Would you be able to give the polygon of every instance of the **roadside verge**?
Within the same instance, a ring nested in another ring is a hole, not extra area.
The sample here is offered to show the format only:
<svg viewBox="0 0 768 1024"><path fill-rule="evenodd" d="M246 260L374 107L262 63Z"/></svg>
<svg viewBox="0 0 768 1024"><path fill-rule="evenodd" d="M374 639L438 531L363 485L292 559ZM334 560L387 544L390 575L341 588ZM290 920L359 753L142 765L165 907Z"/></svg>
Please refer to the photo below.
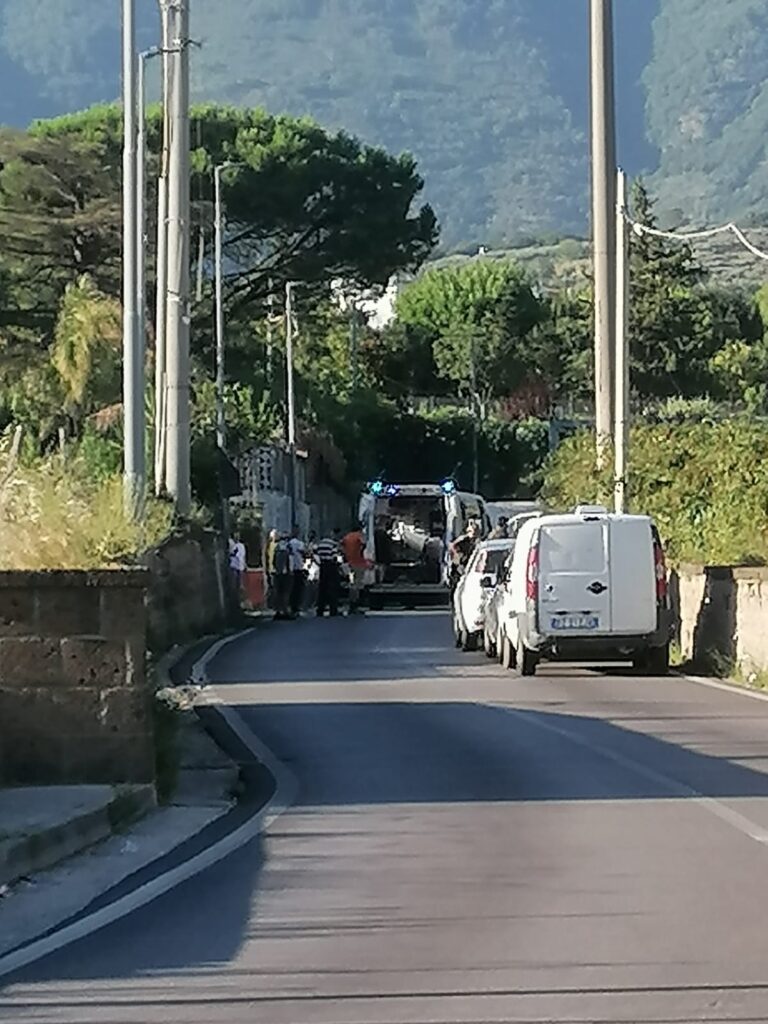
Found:
<svg viewBox="0 0 768 1024"><path fill-rule="evenodd" d="M8 975L106 926L140 908L183 882L222 860L254 839L292 804L296 790L295 779L250 730L240 715L232 708L221 705L213 689L205 689L203 715L211 715L217 740L241 767L243 777L252 792L230 811L171 849L116 885L105 885L99 894L44 933L28 938L0 956L0 977ZM245 634L240 633L216 642L197 658L189 674L189 678L202 678L210 661L226 643L241 639ZM272 780L268 792L262 786L265 774ZM252 785L258 778L262 781L261 787Z"/></svg>

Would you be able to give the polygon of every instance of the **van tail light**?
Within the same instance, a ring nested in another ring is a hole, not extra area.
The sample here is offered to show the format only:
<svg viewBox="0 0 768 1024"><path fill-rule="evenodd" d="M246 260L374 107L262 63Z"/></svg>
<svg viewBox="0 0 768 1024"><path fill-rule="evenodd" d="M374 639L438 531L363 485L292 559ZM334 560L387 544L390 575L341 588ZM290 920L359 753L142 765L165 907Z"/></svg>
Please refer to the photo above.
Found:
<svg viewBox="0 0 768 1024"><path fill-rule="evenodd" d="M526 578L526 596L528 601L533 602L537 602L538 597L539 577L539 547L537 541L530 549L528 554Z"/></svg>
<svg viewBox="0 0 768 1024"><path fill-rule="evenodd" d="M665 604L668 596L668 589L666 565L665 557L660 538L656 530L654 530L653 536L655 569L656 591L657 604L661 605Z"/></svg>

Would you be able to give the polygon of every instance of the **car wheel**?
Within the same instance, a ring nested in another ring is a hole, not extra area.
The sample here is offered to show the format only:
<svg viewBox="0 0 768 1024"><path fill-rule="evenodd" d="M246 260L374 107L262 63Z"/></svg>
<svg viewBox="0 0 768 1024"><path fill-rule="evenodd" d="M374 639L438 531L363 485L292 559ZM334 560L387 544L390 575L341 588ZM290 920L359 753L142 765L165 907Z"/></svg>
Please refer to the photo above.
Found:
<svg viewBox="0 0 768 1024"><path fill-rule="evenodd" d="M496 658L496 645L484 628L483 633L483 648L487 658L492 659Z"/></svg>
<svg viewBox="0 0 768 1024"><path fill-rule="evenodd" d="M516 653L516 665L520 676L529 677L535 674L538 662L538 658L536 654L525 646L524 642L521 637L518 641Z"/></svg>
<svg viewBox="0 0 768 1024"><path fill-rule="evenodd" d="M662 647L657 647L651 648L637 656L633 660L633 666L636 671L649 676L665 676L669 674L670 664L670 659L669 644Z"/></svg>
<svg viewBox="0 0 768 1024"><path fill-rule="evenodd" d="M477 650L479 637L477 633L464 630L462 638L462 649L466 652L473 652Z"/></svg>
<svg viewBox="0 0 768 1024"><path fill-rule="evenodd" d="M499 664L503 664L502 655L503 657L503 645L504 637L500 628L497 633L496 644L496 657L499 663Z"/></svg>
<svg viewBox="0 0 768 1024"><path fill-rule="evenodd" d="M455 616L454 615L453 622L453 629L456 649L461 649L463 645L462 630Z"/></svg>
<svg viewBox="0 0 768 1024"><path fill-rule="evenodd" d="M514 669L516 664L516 659L515 650L508 636L504 635L502 642L501 653L501 663L502 667L508 670Z"/></svg>

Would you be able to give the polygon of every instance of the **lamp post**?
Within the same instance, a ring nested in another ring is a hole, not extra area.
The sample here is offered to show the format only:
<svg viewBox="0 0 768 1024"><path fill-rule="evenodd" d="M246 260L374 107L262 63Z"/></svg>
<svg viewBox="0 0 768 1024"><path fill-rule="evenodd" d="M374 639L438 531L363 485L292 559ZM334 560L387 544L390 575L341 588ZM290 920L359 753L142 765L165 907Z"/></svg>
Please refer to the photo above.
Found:
<svg viewBox="0 0 768 1024"><path fill-rule="evenodd" d="M295 285L293 281L286 282L285 299L286 343L286 378L287 400L287 434L290 464L290 496L291 528L296 521L297 503L296 427L293 346L294 337L293 296Z"/></svg>
<svg viewBox="0 0 768 1024"><path fill-rule="evenodd" d="M137 173L136 190L136 227L137 231L136 244L137 289L136 298L136 311L139 341L139 355L143 364L146 350L146 248L147 244L146 165L146 69L148 61L161 55L162 50L156 47L139 53L138 68L137 101L138 119L136 161Z"/></svg>
<svg viewBox="0 0 768 1024"><path fill-rule="evenodd" d="M123 118L123 238L122 242L123 298L123 346L124 498L127 512L135 519L141 518L145 484L144 427L144 370L137 309L137 241L138 237L137 198L137 164L136 159L137 137L137 84L135 0L123 0L122 13Z"/></svg>
<svg viewBox="0 0 768 1024"><path fill-rule="evenodd" d="M215 300L216 342L216 430L217 446L224 451L226 443L226 424L224 398L225 376L225 322L223 300L223 247L224 217L222 193L222 174L227 169L245 166L241 163L227 162L214 167L215 242Z"/></svg>

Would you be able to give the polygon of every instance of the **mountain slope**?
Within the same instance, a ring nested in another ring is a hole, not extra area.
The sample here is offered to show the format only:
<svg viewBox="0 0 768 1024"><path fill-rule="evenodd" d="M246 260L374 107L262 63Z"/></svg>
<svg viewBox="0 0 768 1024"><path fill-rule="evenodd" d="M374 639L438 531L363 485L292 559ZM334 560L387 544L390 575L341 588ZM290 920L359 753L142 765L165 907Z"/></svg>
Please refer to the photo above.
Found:
<svg viewBox="0 0 768 1024"><path fill-rule="evenodd" d="M192 0L194 35L205 43L193 56L195 97L310 114L329 127L343 127L371 142L415 153L427 181L427 193L443 223L445 245L506 244L533 235L587 230L587 0ZM615 0L620 156L629 173L655 172L652 183L663 199L659 210L690 222L768 214L765 139L768 126L768 13L762 0ZM111 0L0 0L0 119L16 124L114 97L119 93L119 4ZM157 41L157 0L137 0L142 48Z"/></svg>

